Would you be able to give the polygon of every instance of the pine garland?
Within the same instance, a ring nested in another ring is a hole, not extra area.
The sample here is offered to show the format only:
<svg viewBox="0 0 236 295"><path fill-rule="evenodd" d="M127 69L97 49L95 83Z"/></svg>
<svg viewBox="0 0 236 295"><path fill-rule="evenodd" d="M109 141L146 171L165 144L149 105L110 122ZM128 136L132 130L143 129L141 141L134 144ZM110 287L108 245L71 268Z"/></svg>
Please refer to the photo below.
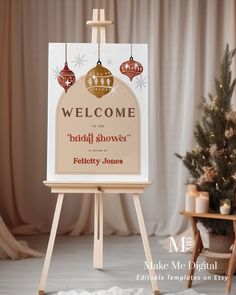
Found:
<svg viewBox="0 0 236 295"><path fill-rule="evenodd" d="M183 156L177 153L175 154L183 163L190 173L197 181L198 190L208 191L210 198L210 210L218 214L220 207L220 199L231 199L231 205L234 201L234 195L236 187L236 113L231 104L231 99L236 83L236 79L232 80L231 64L236 51L236 49L230 51L227 43L220 69L220 77L215 80L215 95L208 94L208 97L201 97L200 108L202 112L201 120L195 124L194 134L196 145L192 150ZM211 220L205 219L201 221L212 232L216 234L227 234L232 232L232 223L221 220Z"/></svg>

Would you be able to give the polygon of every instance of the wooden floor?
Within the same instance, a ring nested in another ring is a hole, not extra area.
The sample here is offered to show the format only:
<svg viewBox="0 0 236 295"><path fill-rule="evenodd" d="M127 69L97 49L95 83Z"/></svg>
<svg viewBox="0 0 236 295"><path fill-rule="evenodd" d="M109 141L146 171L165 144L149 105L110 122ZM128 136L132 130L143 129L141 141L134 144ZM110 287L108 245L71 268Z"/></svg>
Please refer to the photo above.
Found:
<svg viewBox="0 0 236 295"><path fill-rule="evenodd" d="M46 286L46 290L47 294L54 294L58 291L84 288L89 290L104 289L116 286L123 288L146 288L147 295L151 294L150 281L146 280L148 274L144 264L145 259L140 236L131 236L127 237L115 236L106 236L104 243L104 271L98 271L92 268L93 236L68 237L70 236L59 236L56 240L56 244ZM18 261L0 261L0 295L37 295L37 291L41 272L43 264L43 259L27 259ZM185 289L186 281L180 282L181 276L186 275L186 270L172 270L158 270L156 275L160 276L158 282L160 289L163 293L180 291ZM158 238L151 236L150 241L155 265L160 261L162 264L167 263L170 267L170 263L182 263L187 265L190 256L188 254L176 253L169 253L167 249L163 249L158 242ZM193 289L201 294L213 295L220 295L224 294L224 287L225 283L204 271L194 273L202 278L204 275L211 276L206 280L198 280L194 282ZM28 241L31 247L45 253L48 239L48 236L42 236L26 237L20 238ZM236 277L234 277L232 287L232 295L236 295ZM145 280L137 280L137 275ZM162 276L165 280L160 280ZM168 278L168 274L172 276Z"/></svg>

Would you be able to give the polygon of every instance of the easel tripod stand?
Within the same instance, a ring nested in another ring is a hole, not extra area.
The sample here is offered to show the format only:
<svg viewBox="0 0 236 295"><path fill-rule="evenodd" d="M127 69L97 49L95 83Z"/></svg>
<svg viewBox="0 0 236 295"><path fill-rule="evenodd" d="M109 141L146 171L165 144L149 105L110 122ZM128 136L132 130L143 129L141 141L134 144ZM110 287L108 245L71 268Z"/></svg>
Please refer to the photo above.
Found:
<svg viewBox="0 0 236 295"><path fill-rule="evenodd" d="M53 250L58 226L62 206L64 197L64 194L77 194L90 193L94 195L95 202L94 203L94 240L93 263L93 267L96 269L103 269L103 194L110 193L115 193L132 194L143 244L147 264L151 266L153 262L149 243L140 202L140 194L143 193L145 188L151 184L150 182L106 182L102 183L80 182L53 182L45 181L44 184L51 188L51 192L58 194L56 206L52 225L47 249L39 286L39 295L45 295L45 287L50 265ZM98 10L94 9L93 12L93 20L86 23L92 26L92 42L98 42L98 29L100 33L100 42L104 44L106 40L105 33L105 26L112 23L109 21L105 21L105 14L103 9L100 10L100 19L98 19ZM154 269L150 268L148 269L150 277L153 295L160 295L156 279L156 274Z"/></svg>

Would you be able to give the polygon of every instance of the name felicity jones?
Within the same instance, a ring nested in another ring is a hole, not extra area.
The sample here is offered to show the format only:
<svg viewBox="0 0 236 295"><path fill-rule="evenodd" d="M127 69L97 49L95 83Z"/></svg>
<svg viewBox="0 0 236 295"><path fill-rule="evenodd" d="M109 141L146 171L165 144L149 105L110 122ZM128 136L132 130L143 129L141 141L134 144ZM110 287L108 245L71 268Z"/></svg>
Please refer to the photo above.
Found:
<svg viewBox="0 0 236 295"><path fill-rule="evenodd" d="M73 158L73 164L84 165L86 164L91 165L99 166L100 164L109 165L118 165L123 164L123 160L121 159L109 159L105 157L104 159L94 158Z"/></svg>

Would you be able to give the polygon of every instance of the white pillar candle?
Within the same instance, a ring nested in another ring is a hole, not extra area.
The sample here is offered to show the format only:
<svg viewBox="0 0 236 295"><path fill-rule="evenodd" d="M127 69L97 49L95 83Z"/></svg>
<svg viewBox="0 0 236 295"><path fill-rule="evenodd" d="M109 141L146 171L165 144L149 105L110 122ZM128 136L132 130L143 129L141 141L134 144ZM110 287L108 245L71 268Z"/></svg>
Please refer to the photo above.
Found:
<svg viewBox="0 0 236 295"><path fill-rule="evenodd" d="M230 214L230 201L228 200L221 200L220 211L220 212L222 215L226 215Z"/></svg>
<svg viewBox="0 0 236 295"><path fill-rule="evenodd" d="M197 191L192 190L188 191L188 189L185 196L185 211L190 212L194 212L195 210L195 205L196 201Z"/></svg>
<svg viewBox="0 0 236 295"><path fill-rule="evenodd" d="M199 192L199 194L196 199L196 213L208 213L209 209L209 196L208 192Z"/></svg>
<svg viewBox="0 0 236 295"><path fill-rule="evenodd" d="M187 192L188 192L192 191L197 192L197 186L194 184L187 184L187 189L186 187Z"/></svg>

